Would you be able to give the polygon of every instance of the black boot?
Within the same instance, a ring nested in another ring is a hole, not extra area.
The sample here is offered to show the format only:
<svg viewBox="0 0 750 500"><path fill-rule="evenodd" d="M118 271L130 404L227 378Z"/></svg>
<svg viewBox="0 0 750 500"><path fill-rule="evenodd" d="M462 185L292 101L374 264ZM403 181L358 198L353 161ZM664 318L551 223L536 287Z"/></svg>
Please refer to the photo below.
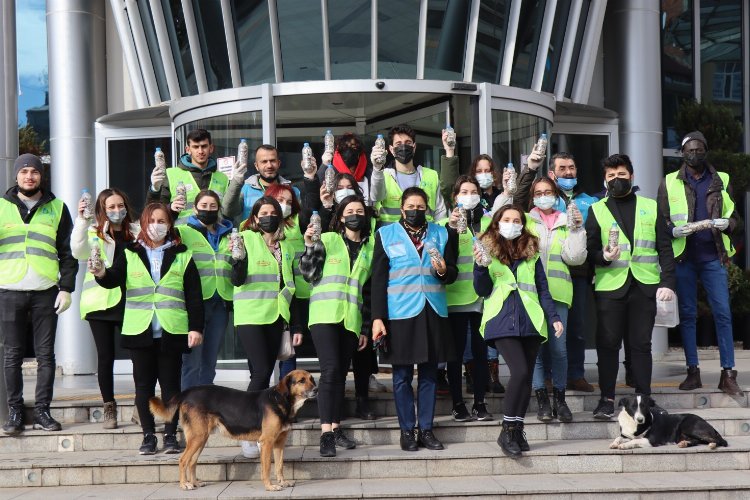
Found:
<svg viewBox="0 0 750 500"><path fill-rule="evenodd" d="M519 447L522 452L531 451L525 434L524 427L524 422L517 422L516 425L517 426L516 431L516 442L518 443Z"/></svg>
<svg viewBox="0 0 750 500"><path fill-rule="evenodd" d="M552 411L548 394L546 387L535 391L536 396L538 404L537 419L543 422L548 422L552 420Z"/></svg>
<svg viewBox="0 0 750 500"><path fill-rule="evenodd" d="M366 420L375 420L376 418L375 413L370 409L369 404L369 397L362 397L358 396L356 399L356 403L355 416L361 419Z"/></svg>
<svg viewBox="0 0 750 500"><path fill-rule="evenodd" d="M497 441L503 452L504 453L512 458L517 458L521 456L521 449L515 437L517 424L514 422L503 421L502 425L502 429Z"/></svg>
<svg viewBox="0 0 750 500"><path fill-rule="evenodd" d="M553 406L552 410L553 416L555 416L562 422L571 422L573 418L572 414L566 402L565 397L565 390L553 389Z"/></svg>
<svg viewBox="0 0 750 500"><path fill-rule="evenodd" d="M721 373L718 388L727 394L730 395L742 396L744 394L742 390L738 385L736 380L737 376L737 370L729 369L724 368Z"/></svg>
<svg viewBox="0 0 750 500"><path fill-rule="evenodd" d="M5 435L16 435L24 431L24 406L17 406L15 407L10 407L8 419L2 429Z"/></svg>
<svg viewBox="0 0 750 500"><path fill-rule="evenodd" d="M39 429L47 431L60 431L62 428L60 423L51 416L49 407L40 407L34 409L33 416L33 429Z"/></svg>
<svg viewBox="0 0 750 500"><path fill-rule="evenodd" d="M496 394L500 394L505 392L505 388L500 381L499 376L499 362L496 360L489 360L488 363L490 386L489 391Z"/></svg>
<svg viewBox="0 0 750 500"><path fill-rule="evenodd" d="M323 432L320 437L320 457L336 457L336 439L333 431L328 432Z"/></svg>
<svg viewBox="0 0 750 500"><path fill-rule="evenodd" d="M700 371L699 367L695 366L688 366L687 371L687 376L685 380L679 385L679 390L688 391L703 387L700 376Z"/></svg>

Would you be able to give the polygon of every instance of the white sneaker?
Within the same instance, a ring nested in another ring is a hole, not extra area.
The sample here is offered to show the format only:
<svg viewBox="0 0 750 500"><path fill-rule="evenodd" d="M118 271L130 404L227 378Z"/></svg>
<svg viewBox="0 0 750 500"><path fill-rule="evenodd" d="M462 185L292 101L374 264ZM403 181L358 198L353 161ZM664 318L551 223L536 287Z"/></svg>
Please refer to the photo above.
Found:
<svg viewBox="0 0 750 500"><path fill-rule="evenodd" d="M383 384L371 373L369 380L369 386L368 388L370 392L387 392L387 387Z"/></svg>
<svg viewBox="0 0 750 500"><path fill-rule="evenodd" d="M255 442L245 441L241 441L242 455L246 458L258 458L260 455L259 443Z"/></svg>

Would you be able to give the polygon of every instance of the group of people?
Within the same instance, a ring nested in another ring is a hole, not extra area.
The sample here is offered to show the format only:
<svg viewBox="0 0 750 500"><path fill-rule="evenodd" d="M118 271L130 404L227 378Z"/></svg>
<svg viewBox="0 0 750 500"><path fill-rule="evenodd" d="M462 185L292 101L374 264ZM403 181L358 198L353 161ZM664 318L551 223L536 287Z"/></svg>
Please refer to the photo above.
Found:
<svg viewBox="0 0 750 500"><path fill-rule="evenodd" d="M734 252L730 236L737 223L728 176L706 162L707 141L698 131L687 135L682 143L683 165L660 186L658 201L637 195L631 159L620 153L602 160L606 191L602 199L581 192L574 156L560 152L552 156L547 177L539 175L546 153L535 147L518 179L496 169L490 155L476 157L468 175L459 175L454 143L444 130L441 172L415 164L416 134L407 124L390 129L385 150L376 144L368 160L361 139L351 132L336 138L334 151L323 154L321 168L307 168L298 188L279 175L281 162L276 147L261 144L255 152L256 174L247 177L247 165L237 161L228 176L217 170L210 133L199 129L188 133L186 150L176 167L153 170L147 203L138 220L126 194L112 187L99 193L92 207L82 198L74 223L65 204L41 188L42 163L35 155L23 154L15 162L16 185L0 201L0 260L6 261L0 279L0 321L5 347L4 366L10 412L3 431L13 436L24 429L21 369L29 321L38 362L34 427L52 431L62 428L49 414L55 366L54 343L57 316L70 306L78 260L88 260L81 298L80 316L89 322L96 347L105 429L118 426L112 374L116 341L129 350L132 361L137 413L144 436L140 454L155 454L158 444L148 403L158 381L164 401L194 385L213 383L218 355L231 312L236 334L247 355L251 391L268 388L280 349L288 337L294 347L312 341L320 363L318 407L321 427L320 454L326 458L357 445L341 429L346 375L353 365L358 417L376 418L367 401L370 381L379 361L391 365L402 450L443 449L433 429L439 370L446 370L455 420L492 420L483 396L494 382L504 391L502 428L497 444L513 458L528 450L523 421L534 391L540 421L573 421L565 390L595 391L584 375L586 309L595 305L598 319L596 341L601 398L593 417L612 418L621 344L625 342L629 378L638 394L651 394L651 339L657 302L678 299L688 376L679 389L701 388L695 340L697 278L706 286L716 320L722 368L720 390L741 395L735 372L725 264ZM164 425L164 452L179 453L176 419ZM474 385L470 412L463 397L462 364ZM498 384L498 353L510 369L507 389ZM257 443L245 443L243 454L257 457ZM586 304L592 282L597 301ZM335 170L334 183L326 182L326 169ZM416 398L412 384L415 364L418 375ZM282 370L292 370L294 359L283 363Z"/></svg>

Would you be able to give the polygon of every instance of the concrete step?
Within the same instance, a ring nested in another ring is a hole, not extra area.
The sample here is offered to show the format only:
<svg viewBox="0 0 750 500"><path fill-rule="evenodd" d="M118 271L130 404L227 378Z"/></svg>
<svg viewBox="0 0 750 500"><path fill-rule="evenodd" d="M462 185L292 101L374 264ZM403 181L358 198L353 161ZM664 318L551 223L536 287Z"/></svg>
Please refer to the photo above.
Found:
<svg viewBox="0 0 750 500"><path fill-rule="evenodd" d="M118 429L106 430L98 423L67 423L62 432L49 432L28 428L22 435L16 437L0 436L0 454L15 454L21 452L71 452L109 450L126 450L130 452L139 448L142 438L141 428L131 423L123 423ZM528 439L536 441L590 439L614 439L619 433L618 424L614 421L595 420L590 412L574 413L574 422L564 424L557 421L549 423L540 422L530 413L525 428ZM496 420L481 422L456 422L449 416L438 416L435 420L435 432L444 443L481 442L491 442L497 439L501 415ZM384 417L374 421L364 421L357 419L347 419L342 424L349 437L364 445L394 445L399 443L400 431L396 417ZM743 408L712 408L688 411L708 420L724 437L739 436L750 436L750 411ZM320 428L318 419L305 419L295 423L287 444L294 446L314 446L319 444ZM236 447L235 441L216 432L209 440L207 447ZM688 412L687 409L673 412Z"/></svg>
<svg viewBox="0 0 750 500"><path fill-rule="evenodd" d="M536 481L539 474L564 476L570 474L604 475L596 483L599 488L607 487L616 473L669 472L702 472L708 480L705 484L710 485L714 471L747 471L750 466L750 436L735 436L728 439L729 447L710 450L704 446L682 449L672 445L650 449L630 450L609 450L609 440L554 440L530 442L531 451L516 460L504 456L495 442L454 443L439 451L404 452L394 445L361 446L353 450L342 450L336 458L320 458L318 446L289 446L285 452L285 478L298 481L341 479L359 480L376 479L386 482L400 477L404 491L412 478L474 477L504 475L511 476L510 481ZM7 487L145 483L177 483L179 455L138 456L136 451L125 453L119 450L70 453L22 453L0 456L0 486ZM238 447L225 448L206 448L200 458L197 473L200 479L211 482L234 481L257 481L260 476L258 459L246 459L237 453ZM328 485L328 494L333 497L332 486Z"/></svg>

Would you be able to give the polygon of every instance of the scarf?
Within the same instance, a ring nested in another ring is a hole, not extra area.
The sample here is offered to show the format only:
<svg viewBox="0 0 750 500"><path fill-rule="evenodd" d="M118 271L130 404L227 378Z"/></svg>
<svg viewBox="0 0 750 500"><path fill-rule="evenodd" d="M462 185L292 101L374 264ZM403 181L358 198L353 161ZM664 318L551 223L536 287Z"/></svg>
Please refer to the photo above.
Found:
<svg viewBox="0 0 750 500"><path fill-rule="evenodd" d="M367 164L367 160L364 153L360 153L358 163L353 173L347 165L346 165L338 151L335 151L332 164L339 173L345 173L353 175L353 176L357 182L361 182L364 177Z"/></svg>
<svg viewBox="0 0 750 500"><path fill-rule="evenodd" d="M415 246L417 251L420 256L422 255L422 249L424 245L423 240L426 234L427 226L427 222L420 228L416 230L413 229L408 226L402 218L399 222L406 232L409 237Z"/></svg>

